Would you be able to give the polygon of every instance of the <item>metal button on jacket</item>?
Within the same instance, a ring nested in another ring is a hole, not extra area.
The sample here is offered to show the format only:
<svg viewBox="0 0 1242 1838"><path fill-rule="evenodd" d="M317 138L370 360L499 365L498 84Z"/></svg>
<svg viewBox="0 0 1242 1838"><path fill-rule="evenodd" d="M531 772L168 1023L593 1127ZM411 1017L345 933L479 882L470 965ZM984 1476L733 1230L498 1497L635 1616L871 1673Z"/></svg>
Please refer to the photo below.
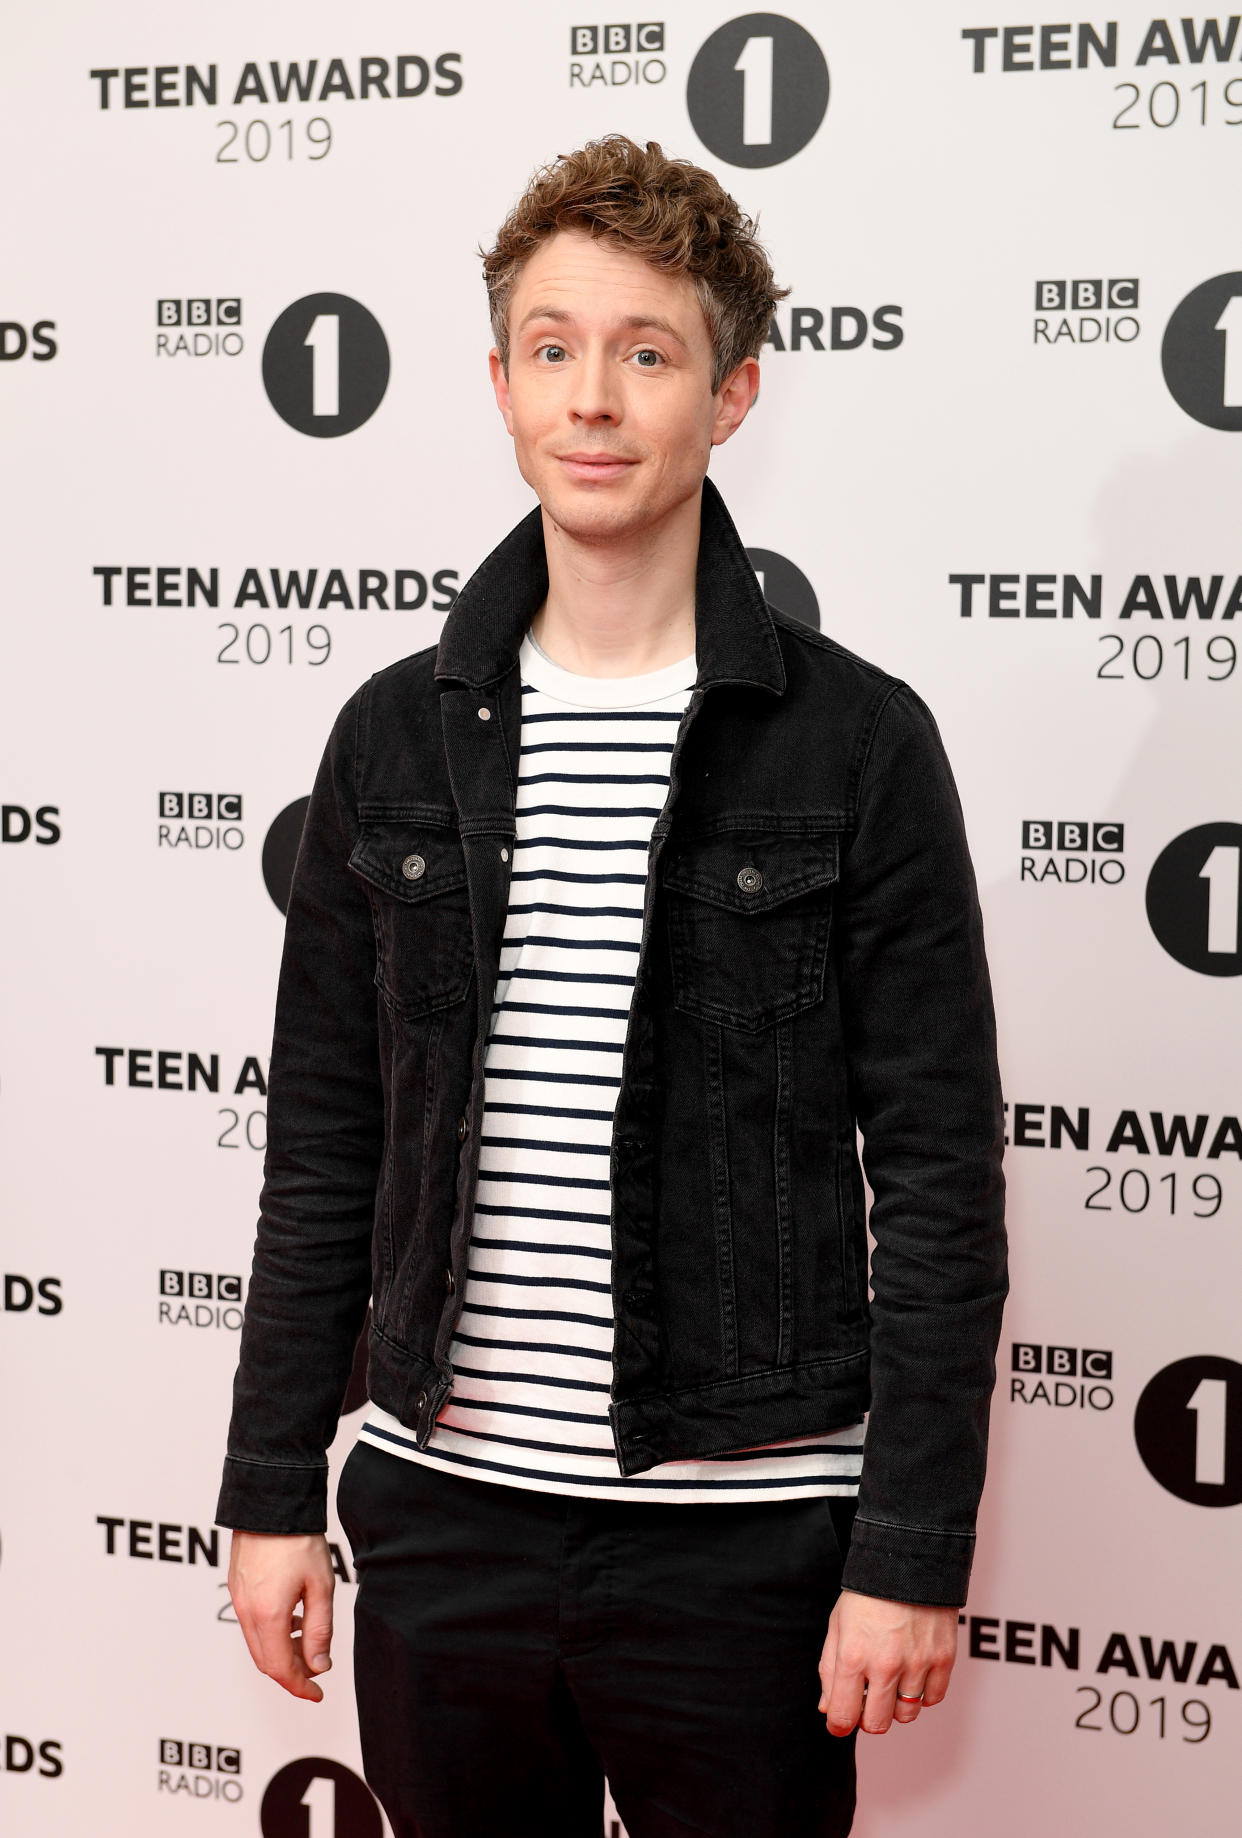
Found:
<svg viewBox="0 0 1242 1838"><path fill-rule="evenodd" d="M401 872L406 880L416 880L424 874L426 866L425 859L415 852L404 859L401 866Z"/></svg>
<svg viewBox="0 0 1242 1838"><path fill-rule="evenodd" d="M464 1116L458 1119L457 1133L459 1140L464 1140L467 1133L467 1124Z"/></svg>
<svg viewBox="0 0 1242 1838"><path fill-rule="evenodd" d="M418 1394L415 1400L415 1407L417 1411L421 1412L426 1406L428 1399L428 1395L426 1391L422 1389Z"/></svg>
<svg viewBox="0 0 1242 1838"><path fill-rule="evenodd" d="M451 1297L455 1291L455 1281L452 1269L446 1268L445 1273L445 1285L446 1293Z"/></svg>
<svg viewBox="0 0 1242 1838"><path fill-rule="evenodd" d="M763 885L763 875L754 865L748 865L740 869L736 878L739 886L745 893L753 893L759 891Z"/></svg>

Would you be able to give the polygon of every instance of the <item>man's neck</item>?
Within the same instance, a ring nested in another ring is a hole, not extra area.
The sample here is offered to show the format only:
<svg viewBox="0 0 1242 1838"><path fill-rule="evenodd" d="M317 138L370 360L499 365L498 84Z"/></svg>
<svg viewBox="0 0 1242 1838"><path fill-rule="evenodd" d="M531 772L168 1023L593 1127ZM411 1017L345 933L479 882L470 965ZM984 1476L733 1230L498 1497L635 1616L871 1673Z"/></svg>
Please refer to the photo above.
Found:
<svg viewBox="0 0 1242 1838"><path fill-rule="evenodd" d="M544 510L543 525L549 577L548 596L531 621L531 634L551 659L565 669L589 676L631 676L654 670L684 658L695 649L695 581L699 543L700 497L696 494L678 506L654 528L615 543L586 543L557 525Z"/></svg>

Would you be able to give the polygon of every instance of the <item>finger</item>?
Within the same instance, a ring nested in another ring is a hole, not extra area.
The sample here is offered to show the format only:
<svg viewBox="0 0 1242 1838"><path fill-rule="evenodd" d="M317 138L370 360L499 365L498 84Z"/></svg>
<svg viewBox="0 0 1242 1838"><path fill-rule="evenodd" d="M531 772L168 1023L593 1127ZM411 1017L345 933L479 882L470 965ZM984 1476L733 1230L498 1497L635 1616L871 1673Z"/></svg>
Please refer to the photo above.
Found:
<svg viewBox="0 0 1242 1838"><path fill-rule="evenodd" d="M867 1690L860 1725L863 1732L869 1734L886 1733L893 1719L895 1694L897 1686L895 1676L869 1675L867 1681Z"/></svg>
<svg viewBox="0 0 1242 1838"><path fill-rule="evenodd" d="M909 1723L916 1720L923 1705L923 1687L920 1683L904 1678L898 1681L894 1698L893 1720L900 1723Z"/></svg>
<svg viewBox="0 0 1242 1838"><path fill-rule="evenodd" d="M950 1660L942 1663L935 1663L929 1667L923 1689L924 1707L928 1708L943 1701L948 1691L953 1662Z"/></svg>
<svg viewBox="0 0 1242 1838"><path fill-rule="evenodd" d="M822 1713L827 1710L837 1663L838 1633L835 1617L829 1620L828 1629L818 1668L821 1687L818 1709Z"/></svg>
<svg viewBox="0 0 1242 1838"><path fill-rule="evenodd" d="M827 1694L826 1721L830 1733L839 1736L847 1735L859 1722L864 1713L864 1675L861 1667L846 1667L838 1657L831 1688Z"/></svg>
<svg viewBox="0 0 1242 1838"><path fill-rule="evenodd" d="M318 1702L322 1697L322 1689L309 1675L301 1655L301 1637L295 1640L290 1629L273 1620L259 1625L259 1669L292 1695Z"/></svg>
<svg viewBox="0 0 1242 1838"><path fill-rule="evenodd" d="M308 1578L303 1589L302 1643L301 1650L305 1666L311 1674L328 1670L331 1666L330 1650L333 1631L333 1579L330 1574L327 1580L317 1575Z"/></svg>
<svg viewBox="0 0 1242 1838"><path fill-rule="evenodd" d="M309 1675L301 1657L301 1640L293 1640L291 1609L284 1603L252 1605L253 1656L260 1670L292 1695L318 1702L322 1697L322 1690Z"/></svg>

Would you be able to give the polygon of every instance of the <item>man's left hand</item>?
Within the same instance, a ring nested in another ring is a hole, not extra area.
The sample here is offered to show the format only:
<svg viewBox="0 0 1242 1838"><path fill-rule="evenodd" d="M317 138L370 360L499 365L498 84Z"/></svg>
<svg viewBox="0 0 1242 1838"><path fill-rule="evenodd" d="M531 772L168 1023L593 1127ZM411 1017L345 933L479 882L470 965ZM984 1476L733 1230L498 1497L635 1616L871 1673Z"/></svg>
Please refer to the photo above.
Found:
<svg viewBox="0 0 1242 1838"><path fill-rule="evenodd" d="M842 1590L832 1612L819 1668L822 1690L819 1706L831 1735L845 1736L857 1725L866 1733L885 1733L893 1722L912 1723L923 1708L943 1701L957 1652L958 1608L901 1603Z"/></svg>

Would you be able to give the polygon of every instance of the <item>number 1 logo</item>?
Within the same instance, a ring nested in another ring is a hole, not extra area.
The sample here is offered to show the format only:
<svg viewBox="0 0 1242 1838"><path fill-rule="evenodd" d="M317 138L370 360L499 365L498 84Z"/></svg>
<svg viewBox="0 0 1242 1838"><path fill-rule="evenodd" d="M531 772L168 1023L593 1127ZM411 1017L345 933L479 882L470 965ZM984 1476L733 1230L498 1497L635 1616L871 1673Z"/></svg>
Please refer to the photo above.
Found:
<svg viewBox="0 0 1242 1838"><path fill-rule="evenodd" d="M284 310L272 325L264 345L261 370L265 389L274 410L296 431L320 438L330 438L353 432L373 415L386 391L390 372L389 348L382 327L368 309L346 295L323 293L303 297Z"/></svg>
<svg viewBox="0 0 1242 1838"><path fill-rule="evenodd" d="M713 154L735 166L754 168L779 164L803 149L817 132L827 110L830 73L816 38L793 20L773 13L755 13L732 20L709 36L694 58L687 83L687 107L695 132Z"/></svg>
<svg viewBox="0 0 1242 1838"><path fill-rule="evenodd" d="M1139 1454L1149 1472L1166 1490L1189 1503L1213 1508L1242 1504L1242 1365L1222 1356L1197 1356L1180 1359L1158 1372L1144 1388L1135 1410L1134 1432Z"/></svg>
<svg viewBox="0 0 1242 1838"><path fill-rule="evenodd" d="M1242 430L1242 271L1218 275L1196 287L1179 303L1170 318L1162 340L1161 361L1166 384L1178 405L1189 415L1208 427L1225 431Z"/></svg>
<svg viewBox="0 0 1242 1838"><path fill-rule="evenodd" d="M1220 822L1197 826L1172 840L1159 854L1149 874L1146 891L1146 912L1155 937L1167 953L1187 968L1208 976L1235 976L1242 973L1242 824Z"/></svg>
<svg viewBox="0 0 1242 1838"><path fill-rule="evenodd" d="M264 1838L382 1838L383 1820L377 1803L366 1784L343 1763L323 1757L304 1757L286 1764L270 1780L260 1807L260 1828Z"/></svg>

